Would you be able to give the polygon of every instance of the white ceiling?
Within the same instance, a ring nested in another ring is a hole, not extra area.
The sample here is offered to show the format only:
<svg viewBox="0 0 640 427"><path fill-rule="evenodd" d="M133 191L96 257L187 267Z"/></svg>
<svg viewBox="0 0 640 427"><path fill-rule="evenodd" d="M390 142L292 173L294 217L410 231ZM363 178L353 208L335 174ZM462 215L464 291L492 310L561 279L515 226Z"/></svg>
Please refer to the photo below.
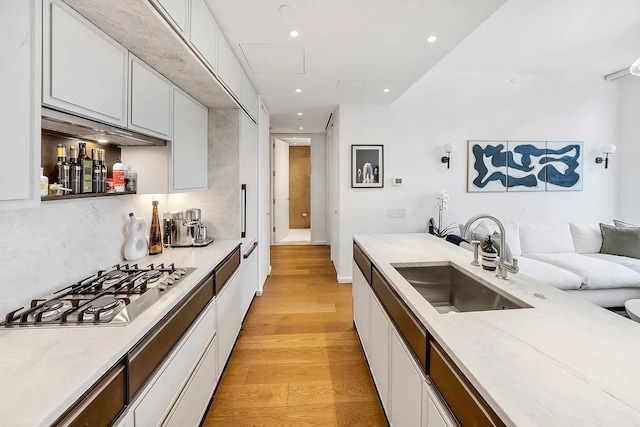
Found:
<svg viewBox="0 0 640 427"><path fill-rule="evenodd" d="M510 0L436 66L433 71L453 71L547 73L588 73L603 76L630 66L640 55L640 0Z"/></svg>
<svg viewBox="0 0 640 427"><path fill-rule="evenodd" d="M277 138L291 145L310 146L311 142L311 138L307 137L286 137L288 138L282 137Z"/></svg>
<svg viewBox="0 0 640 427"><path fill-rule="evenodd" d="M507 0L242 0L206 0L217 21L248 75L270 110L272 133L323 132L330 115L338 104L390 104L396 99ZM299 69L299 55L290 58L279 56L279 62L289 62L281 67L277 64L269 65L265 53L270 48L282 53L285 49L276 45L298 45L297 53L304 47L304 74L291 73ZM252 50L248 59L266 73L253 73L240 45ZM433 34L438 35L438 42L431 44L426 42L426 37ZM291 38L288 34L293 28L301 33L297 39ZM289 12L279 12L282 4L290 5ZM295 93L294 88L302 88L302 93ZM301 120L297 112L304 112ZM343 81L339 91L338 81ZM272 73L280 70L288 73ZM390 93L382 92L389 87ZM262 47L249 45L272 45ZM361 86L361 91L352 90Z"/></svg>

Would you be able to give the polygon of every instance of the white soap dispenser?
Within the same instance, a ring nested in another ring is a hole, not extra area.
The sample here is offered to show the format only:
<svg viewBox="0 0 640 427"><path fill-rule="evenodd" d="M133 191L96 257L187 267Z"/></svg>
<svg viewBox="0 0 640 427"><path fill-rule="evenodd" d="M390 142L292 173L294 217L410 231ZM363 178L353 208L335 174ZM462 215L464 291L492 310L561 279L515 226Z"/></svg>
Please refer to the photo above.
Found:
<svg viewBox="0 0 640 427"><path fill-rule="evenodd" d="M148 243L146 237L146 230L147 226L145 220L141 218L136 218L133 213L129 213L130 218L130 222L128 226L128 236L124 248L124 258L128 261L135 261L147 255L148 251Z"/></svg>

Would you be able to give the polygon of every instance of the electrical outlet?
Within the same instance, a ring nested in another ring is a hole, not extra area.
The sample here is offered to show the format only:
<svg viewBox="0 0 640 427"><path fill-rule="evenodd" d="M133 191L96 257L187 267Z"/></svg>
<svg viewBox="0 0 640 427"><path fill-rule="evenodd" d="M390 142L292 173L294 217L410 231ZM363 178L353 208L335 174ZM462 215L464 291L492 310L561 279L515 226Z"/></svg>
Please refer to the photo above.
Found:
<svg viewBox="0 0 640 427"><path fill-rule="evenodd" d="M388 209L388 218L406 218L407 213L405 208L395 208L391 209Z"/></svg>

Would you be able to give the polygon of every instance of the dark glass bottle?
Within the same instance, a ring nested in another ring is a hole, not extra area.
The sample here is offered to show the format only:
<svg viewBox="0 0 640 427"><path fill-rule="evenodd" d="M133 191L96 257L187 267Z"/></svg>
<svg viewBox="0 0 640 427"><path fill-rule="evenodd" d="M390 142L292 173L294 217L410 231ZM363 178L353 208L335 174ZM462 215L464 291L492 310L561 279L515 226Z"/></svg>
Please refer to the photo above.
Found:
<svg viewBox="0 0 640 427"><path fill-rule="evenodd" d="M106 193L106 184L107 174L108 172L105 160L106 156L106 152L104 149L100 149L99 152L100 177L100 192L102 193Z"/></svg>
<svg viewBox="0 0 640 427"><path fill-rule="evenodd" d="M92 193L92 175L93 173L92 160L87 154L86 147L86 143L79 143L79 152L78 161L82 169L81 174L82 172L82 193Z"/></svg>
<svg viewBox="0 0 640 427"><path fill-rule="evenodd" d="M100 185L101 169L99 161L99 149L95 148L92 151L92 193L100 193Z"/></svg>
<svg viewBox="0 0 640 427"><path fill-rule="evenodd" d="M484 241L481 248L482 263L482 268L489 271L495 271L497 267L495 262L497 257L497 251L494 246L492 241L491 236L487 236Z"/></svg>
<svg viewBox="0 0 640 427"><path fill-rule="evenodd" d="M162 235L159 218L158 211L158 201L152 201L153 210L152 214L152 218L150 230L149 245L149 255L154 255L162 253Z"/></svg>
<svg viewBox="0 0 640 427"><path fill-rule="evenodd" d="M70 147L70 163L69 167L70 171L70 182L71 194L78 194L82 193L83 184L82 179L82 167L79 162L78 157L78 148L72 144Z"/></svg>
<svg viewBox="0 0 640 427"><path fill-rule="evenodd" d="M67 162L67 158L66 149L62 144L58 144L57 148L57 152L56 175L57 183L62 185L63 188L69 188L70 182L70 168ZM62 194L65 194L64 189Z"/></svg>

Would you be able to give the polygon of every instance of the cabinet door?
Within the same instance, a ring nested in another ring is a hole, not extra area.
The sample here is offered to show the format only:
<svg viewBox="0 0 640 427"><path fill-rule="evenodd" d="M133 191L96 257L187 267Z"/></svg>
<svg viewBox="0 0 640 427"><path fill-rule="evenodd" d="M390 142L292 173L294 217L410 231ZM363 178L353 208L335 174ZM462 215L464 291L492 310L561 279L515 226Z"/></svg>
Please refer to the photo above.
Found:
<svg viewBox="0 0 640 427"><path fill-rule="evenodd" d="M43 103L101 121L127 127L127 87L128 51L60 0L46 0L43 23Z"/></svg>
<svg viewBox="0 0 640 427"><path fill-rule="evenodd" d="M182 33L186 34L188 27L188 18L189 0L157 0L167 16L178 28Z"/></svg>
<svg viewBox="0 0 640 427"><path fill-rule="evenodd" d="M233 348L241 326L241 299L240 292L241 286L240 273L238 270L233 278L231 278L222 290L221 294L217 296L217 313L218 317L217 322L218 327L217 331L218 345L218 375L222 374L224 368Z"/></svg>
<svg viewBox="0 0 640 427"><path fill-rule="evenodd" d="M240 99L241 97L243 71L231 48L221 32L218 32L218 74L220 78L228 88L234 94L236 98Z"/></svg>
<svg viewBox="0 0 640 427"><path fill-rule="evenodd" d="M171 83L139 59L130 54L130 95L129 118L129 128L163 138L170 139L171 105Z"/></svg>
<svg viewBox="0 0 640 427"><path fill-rule="evenodd" d="M134 411L130 410L116 422L115 427L133 427L135 426L134 419Z"/></svg>
<svg viewBox="0 0 640 427"><path fill-rule="evenodd" d="M425 380L423 383L423 427L458 427L458 423L451 414L449 410L437 394L432 385L428 384Z"/></svg>
<svg viewBox="0 0 640 427"><path fill-rule="evenodd" d="M371 342L370 344L371 352L369 360L372 373L385 410L388 414L389 404L388 394L389 392L389 333L390 323L383 309L375 296L371 295Z"/></svg>
<svg viewBox="0 0 640 427"><path fill-rule="evenodd" d="M370 288L360 270L355 262L353 262L352 283L353 312L354 316L354 321L365 354L369 360L370 358L370 292Z"/></svg>
<svg viewBox="0 0 640 427"><path fill-rule="evenodd" d="M0 209L36 206L40 199L38 184L40 173L40 61L40 2L20 0L3 1L0 7L0 53L3 59L3 64L0 68L0 80L3 84L2 95L0 99L0 127L4 135L0 139L0 151L6 155L10 154L10 161L5 161L0 169Z"/></svg>
<svg viewBox="0 0 640 427"><path fill-rule="evenodd" d="M208 407L210 399L214 392L218 377L217 354L217 341L214 337L214 339L200 361L199 364L174 407L172 412L163 425L168 426L182 427L187 426L198 426L204 415Z"/></svg>
<svg viewBox="0 0 640 427"><path fill-rule="evenodd" d="M259 256L257 247L251 252L253 245L247 248L243 248L243 254L244 252L242 263L240 267L242 271L242 300L241 304L242 310L242 318L244 319L250 306L257 289L258 281L258 260ZM248 255L247 259L244 259L244 255Z"/></svg>
<svg viewBox="0 0 640 427"><path fill-rule="evenodd" d="M207 189L208 143L208 109L183 92L174 88L173 124L174 128L172 146L172 190L176 192L196 190L203 190Z"/></svg>
<svg viewBox="0 0 640 427"><path fill-rule="evenodd" d="M203 0L191 0L190 40L197 51L204 59L207 65L215 72L217 68L218 30L217 25L209 9Z"/></svg>
<svg viewBox="0 0 640 427"><path fill-rule="evenodd" d="M247 110L252 117L257 120L259 112L259 100L258 96L246 74L242 72L242 89L241 102Z"/></svg>
<svg viewBox="0 0 640 427"><path fill-rule="evenodd" d="M240 175L241 183L246 185L246 194L241 195L242 198L241 203L243 207L241 214L242 228L245 232L242 242L243 246L248 249L257 238L258 228L258 130L257 125L250 120L246 115L241 113L240 126Z"/></svg>
<svg viewBox="0 0 640 427"><path fill-rule="evenodd" d="M423 380L415 365L411 357L395 330L392 330L391 337L391 371L390 375L391 425L395 427L420 427L422 418L422 384Z"/></svg>

